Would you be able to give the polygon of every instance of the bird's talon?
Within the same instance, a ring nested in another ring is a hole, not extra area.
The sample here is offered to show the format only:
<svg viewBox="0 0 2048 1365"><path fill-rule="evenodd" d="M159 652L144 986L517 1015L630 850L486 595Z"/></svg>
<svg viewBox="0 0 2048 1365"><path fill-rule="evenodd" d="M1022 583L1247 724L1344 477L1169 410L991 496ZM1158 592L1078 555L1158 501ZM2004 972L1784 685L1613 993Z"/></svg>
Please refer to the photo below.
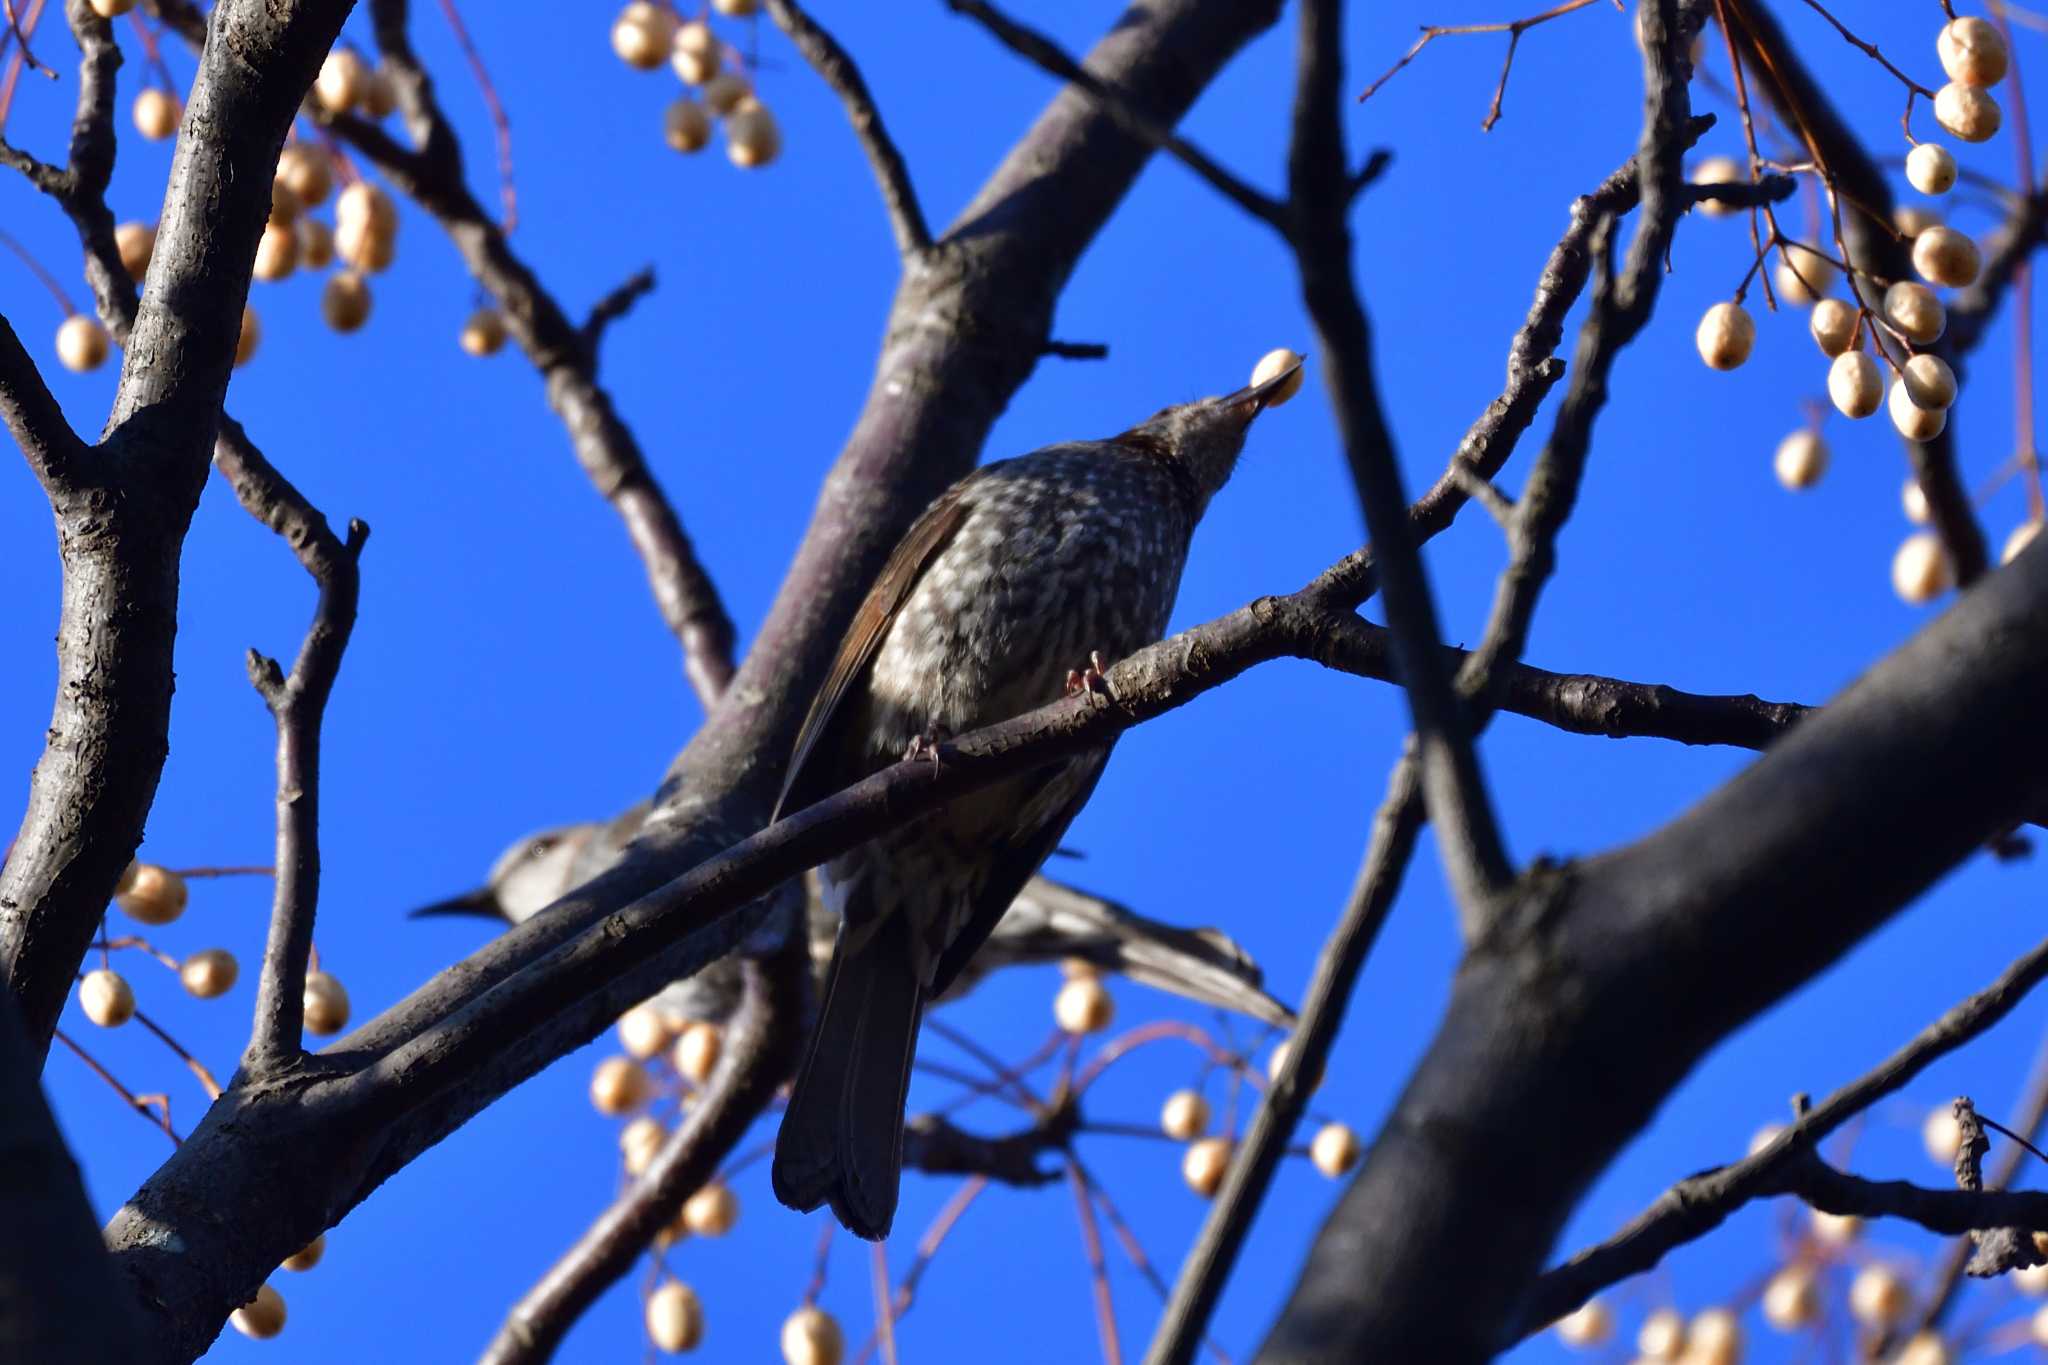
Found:
<svg viewBox="0 0 2048 1365"><path fill-rule="evenodd" d="M1091 651L1087 669L1070 669L1067 674L1065 684L1066 695L1070 697L1085 692L1100 699L1114 700L1114 693L1107 679L1099 651Z"/></svg>

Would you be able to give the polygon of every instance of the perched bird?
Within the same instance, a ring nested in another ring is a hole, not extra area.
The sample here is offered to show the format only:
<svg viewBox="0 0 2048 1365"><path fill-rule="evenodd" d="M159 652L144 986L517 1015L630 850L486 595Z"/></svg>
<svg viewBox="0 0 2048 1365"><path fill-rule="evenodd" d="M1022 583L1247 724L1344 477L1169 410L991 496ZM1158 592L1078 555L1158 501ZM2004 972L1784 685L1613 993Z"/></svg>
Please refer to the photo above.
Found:
<svg viewBox="0 0 2048 1365"><path fill-rule="evenodd" d="M1293 1012L1261 988L1261 969L1237 944L1213 928L1186 929L1143 916L1125 907L1040 875L1032 877L945 996L957 999L985 976L1006 967L1078 958L1151 987L1281 1027L1293 1027ZM485 882L469 892L415 909L411 917L476 916L517 925L615 863L649 811L643 802L614 820L557 827L521 837L495 861ZM739 974L718 963L672 985L649 1002L677 1026L694 1021L724 1023L739 1002ZM836 938L837 919L813 896L808 934L815 968L822 977Z"/></svg>
<svg viewBox="0 0 2048 1365"><path fill-rule="evenodd" d="M799 734L778 812L796 810L950 736L1005 719L1054 700L1076 685L1101 686L1091 661L1121 657L1163 635L1195 525L1232 473L1254 416L1298 387L1299 357L1264 382L1229 395L1171 407L1111 439L1060 444L981 468L946 490L905 533L858 612ZM1109 756L1105 745L980 789L827 863L820 872L826 901L842 920L819 1015L778 1135L771 1181L780 1201L806 1212L828 1202L847 1229L868 1240L886 1237L897 1205L906 1091L923 1008L950 988L1087 800Z"/></svg>

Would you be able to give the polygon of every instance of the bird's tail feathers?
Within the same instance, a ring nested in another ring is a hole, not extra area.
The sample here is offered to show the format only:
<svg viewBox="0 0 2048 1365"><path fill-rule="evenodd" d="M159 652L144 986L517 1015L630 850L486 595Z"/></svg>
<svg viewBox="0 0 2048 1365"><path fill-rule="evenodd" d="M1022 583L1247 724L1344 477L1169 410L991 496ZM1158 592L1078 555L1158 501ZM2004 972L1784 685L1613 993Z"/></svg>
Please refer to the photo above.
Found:
<svg viewBox="0 0 2048 1365"><path fill-rule="evenodd" d="M891 914L853 949L843 928L835 946L817 1022L781 1124L771 1173L775 1196L786 1205L806 1212L828 1202L842 1223L856 1235L874 1241L887 1237L897 1204L902 1152L902 1124L924 993L912 952L911 930L903 914Z"/></svg>

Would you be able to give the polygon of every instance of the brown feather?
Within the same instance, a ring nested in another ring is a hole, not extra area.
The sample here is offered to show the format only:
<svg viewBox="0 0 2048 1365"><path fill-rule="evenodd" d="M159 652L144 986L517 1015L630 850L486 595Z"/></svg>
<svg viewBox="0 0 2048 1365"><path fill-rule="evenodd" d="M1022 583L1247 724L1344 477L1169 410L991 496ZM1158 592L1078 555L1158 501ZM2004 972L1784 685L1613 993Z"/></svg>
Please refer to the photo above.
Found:
<svg viewBox="0 0 2048 1365"><path fill-rule="evenodd" d="M885 565L851 623L832 668L801 726L786 777L771 820L830 794L830 790L799 790L806 776L817 779L810 760L833 746L822 743L840 716L841 705L867 668L922 573L956 534L970 509L960 494L967 480L950 488L912 525Z"/></svg>

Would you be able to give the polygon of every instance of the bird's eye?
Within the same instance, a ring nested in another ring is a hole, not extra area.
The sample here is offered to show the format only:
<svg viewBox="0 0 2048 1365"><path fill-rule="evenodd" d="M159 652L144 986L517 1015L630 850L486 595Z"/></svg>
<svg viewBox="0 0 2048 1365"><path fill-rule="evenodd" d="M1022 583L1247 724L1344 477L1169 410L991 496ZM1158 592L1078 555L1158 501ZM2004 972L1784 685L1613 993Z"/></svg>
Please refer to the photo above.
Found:
<svg viewBox="0 0 2048 1365"><path fill-rule="evenodd" d="M555 840L551 838L537 838L527 847L526 854L527 859L539 859L548 853L555 844Z"/></svg>

